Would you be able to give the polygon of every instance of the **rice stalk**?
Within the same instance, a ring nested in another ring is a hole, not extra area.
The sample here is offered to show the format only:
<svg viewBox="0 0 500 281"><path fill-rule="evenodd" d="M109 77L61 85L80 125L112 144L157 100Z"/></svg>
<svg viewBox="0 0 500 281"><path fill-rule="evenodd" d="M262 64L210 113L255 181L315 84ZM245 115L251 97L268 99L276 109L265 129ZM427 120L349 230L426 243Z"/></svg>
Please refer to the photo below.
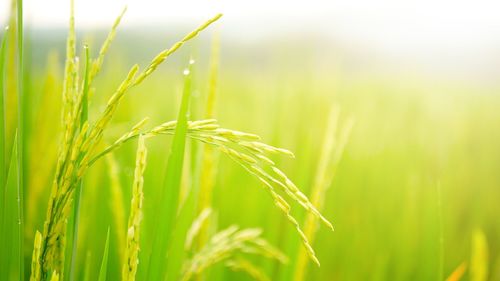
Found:
<svg viewBox="0 0 500 281"><path fill-rule="evenodd" d="M338 164L341 158L351 130L353 123L352 119L348 121L337 137L339 113L338 107L334 106L330 111L326 127L318 165L316 169L316 175L312 189L311 202L318 210L322 210L327 191L331 185ZM307 254L303 248L298 248L297 260L293 277L295 281L299 281L304 280L307 268ZM312 244L315 238L315 234L317 230L317 220L315 216L308 212L305 220L304 227L304 233L308 241Z"/></svg>
<svg viewBox="0 0 500 281"><path fill-rule="evenodd" d="M9 280L22 279L21 275L23 271L21 260L23 257L21 250L21 246L23 234L20 227L21 223L19 197L18 159L17 134L15 134L10 160L9 167L5 185L2 190L3 200L0 205L4 209L3 214L0 237L0 248L3 254L0 257L0 270L2 276Z"/></svg>
<svg viewBox="0 0 500 281"><path fill-rule="evenodd" d="M25 116L27 113L25 109L26 105L25 103L24 82L24 35L23 2L22 0L17 0L17 21L17 69L18 73L17 78L18 85L17 100L18 109L17 111L18 115L16 135L17 143L17 198L18 208L19 248L18 256L19 262L19 280L24 280L24 206L25 178L25 134L26 127L25 124Z"/></svg>
<svg viewBox="0 0 500 281"><path fill-rule="evenodd" d="M136 161L132 191L132 198L128 223L127 240L125 252L125 263L123 264L122 275L122 280L129 281L134 281L137 271L137 267L139 262L138 258L140 247L139 248L140 236L140 227L142 219L142 208L144 195L143 192L143 186L144 182L143 177L146 165L147 151L145 144L145 139L142 135L139 139L136 157Z"/></svg>
<svg viewBox="0 0 500 281"><path fill-rule="evenodd" d="M7 172L8 166L7 168L6 133L6 121L7 115L5 109L5 78L6 50L6 46L8 35L8 27L6 27L1 41L0 48L0 117L2 118L0 121L0 202L3 204L0 207L0 226L4 226L4 213L6 212L5 201L5 191L8 173ZM5 237L6 230L2 227L0 230L0 237ZM3 258L0 256L0 268L3 263Z"/></svg>
<svg viewBox="0 0 500 281"><path fill-rule="evenodd" d="M208 145L203 146L200 182L200 201L198 209L201 211L211 207L212 201L212 194L215 183L216 167L216 156L213 147ZM217 91L217 84L218 78L220 43L219 34L216 30L213 34L211 51L209 81L208 93L206 105L205 118L208 119L214 118L215 114L215 103ZM209 221L208 223L202 225L198 237L198 249L207 242L209 235Z"/></svg>
<svg viewBox="0 0 500 281"><path fill-rule="evenodd" d="M0 45L0 114L1 118L0 125L0 185L1 189L0 190L3 195L3 189L6 179L6 134L5 127L6 117L4 97L5 97L5 67L6 49L8 34L8 25L5 29ZM0 212L0 217L2 215Z"/></svg>
<svg viewBox="0 0 500 281"><path fill-rule="evenodd" d="M77 185L75 193L75 205L73 209L73 213L69 220L72 221L70 232L69 230L71 253L69 262L70 278L73 281L75 272L77 251L78 241L78 227L80 223L80 213L81 195L83 188L83 179L80 179ZM87 45L84 45L85 59L85 66L84 79L82 83L81 106L81 110L80 114L75 117L79 119L80 126L79 129L81 131L83 127L88 121L88 104L89 82L90 57L89 53L89 49Z"/></svg>
<svg viewBox="0 0 500 281"><path fill-rule="evenodd" d="M17 69L18 65L18 51L16 46L18 38L17 29L17 0L11 0L8 15L9 18L7 26L9 27L4 34L7 45L5 49L6 55L4 63L6 78L4 82L4 89L5 139L5 154L6 176L9 172L9 163L11 163L11 153L13 148L15 135L17 134L18 121L17 114L18 107L17 102L18 95L17 94L19 82L17 78L19 73Z"/></svg>

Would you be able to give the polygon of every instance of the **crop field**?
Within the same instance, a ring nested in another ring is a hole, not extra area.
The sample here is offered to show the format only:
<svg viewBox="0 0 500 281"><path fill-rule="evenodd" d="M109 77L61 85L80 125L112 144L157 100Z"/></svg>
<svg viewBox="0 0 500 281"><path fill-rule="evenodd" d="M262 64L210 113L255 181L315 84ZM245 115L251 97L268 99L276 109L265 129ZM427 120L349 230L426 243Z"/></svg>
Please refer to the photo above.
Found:
<svg viewBox="0 0 500 281"><path fill-rule="evenodd" d="M424 76L353 71L341 63L333 48L297 37L296 44L262 41L251 46L227 39L223 14L207 14L206 21L149 32L121 27L127 20L127 8L109 17L117 20L105 31L78 28L72 3L65 29L38 31L23 26L23 0L13 1L9 19L0 19L3 26L0 36L0 280L294 280L468 280L475 281L500 280L500 84L456 82Z"/></svg>

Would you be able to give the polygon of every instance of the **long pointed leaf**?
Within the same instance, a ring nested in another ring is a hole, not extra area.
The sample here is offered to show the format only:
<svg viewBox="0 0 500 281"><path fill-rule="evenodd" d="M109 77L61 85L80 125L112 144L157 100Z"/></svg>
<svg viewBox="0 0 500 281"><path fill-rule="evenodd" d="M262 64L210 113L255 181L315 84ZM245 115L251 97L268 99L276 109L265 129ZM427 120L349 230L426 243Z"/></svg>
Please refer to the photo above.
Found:
<svg viewBox="0 0 500 281"><path fill-rule="evenodd" d="M191 92L191 64L184 72L186 76L183 94L176 127L167 166L162 194L160 197L160 217L161 221L156 230L153 247L153 251L151 256L149 268L149 280L161 280L164 275L167 253L167 249L169 248L170 238L173 231L173 223L178 211L179 193L182 174L182 169L184 160L185 142L187 127L189 103Z"/></svg>
<svg viewBox="0 0 500 281"><path fill-rule="evenodd" d="M6 44L8 36L7 32L8 28L6 28L1 42L0 49L0 117L2 118L0 121L0 188L0 200L2 200L3 190L5 183L6 178L6 174L5 139L5 126L6 118L5 107L4 103L5 93L5 66L6 48Z"/></svg>
<svg viewBox="0 0 500 281"><path fill-rule="evenodd" d="M109 246L110 230L108 226L107 235L104 251L101 264L98 280L99 281L105 281L107 277L108 258L109 254Z"/></svg>
<svg viewBox="0 0 500 281"><path fill-rule="evenodd" d="M19 258L20 268L19 267L20 273L19 280L24 280L24 258L22 254L23 253L24 217L24 207L23 205L24 201L23 197L24 191L24 162L25 152L24 142L25 132L24 134L25 126L24 121L26 112L25 111L24 83L23 74L24 71L23 50L24 43L23 42L24 37L23 18L23 0L17 0L17 31L18 65L18 114L17 143L17 184L18 216L19 222L18 226L19 230L19 252L21 253Z"/></svg>
<svg viewBox="0 0 500 281"><path fill-rule="evenodd" d="M17 176L18 172L18 157L17 159L18 152L16 139L16 135L13 148L9 171L6 181L4 202L1 203L4 210L1 228L2 230L2 237L0 237L0 246L2 250L2 254L0 256L0 272L2 272L2 278L9 280L21 280L22 278L21 260L23 259L21 244L22 236L20 225L20 214L18 200L18 194L19 184Z"/></svg>

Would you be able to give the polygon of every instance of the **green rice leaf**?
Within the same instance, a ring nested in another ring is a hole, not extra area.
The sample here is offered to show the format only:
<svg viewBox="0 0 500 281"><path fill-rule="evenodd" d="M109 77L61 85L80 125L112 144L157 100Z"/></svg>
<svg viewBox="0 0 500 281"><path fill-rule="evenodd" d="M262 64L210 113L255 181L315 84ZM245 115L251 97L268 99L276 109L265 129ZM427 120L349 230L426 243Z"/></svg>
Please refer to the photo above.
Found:
<svg viewBox="0 0 500 281"><path fill-rule="evenodd" d="M8 280L22 280L23 274L22 266L23 254L21 244L23 238L22 233L20 211L19 196L18 189L19 191L18 172L18 162L17 136L16 134L14 141L11 160L9 167L9 173L6 180L5 190L3 201L1 205L3 209L3 215L0 236L0 246L2 250L2 254L0 256L0 270L2 277Z"/></svg>
<svg viewBox="0 0 500 281"><path fill-rule="evenodd" d="M173 231L172 237L172 241L168 250L167 270L165 277L166 280L178 280L181 272L182 266L186 258L185 244L188 232L191 225L195 218L197 204L199 196L199 185L193 185L193 190L190 190L184 203L180 209L176 222L177 222Z"/></svg>
<svg viewBox="0 0 500 281"><path fill-rule="evenodd" d="M27 114L24 94L24 79L23 75L24 69L23 47L24 45L23 41L24 37L23 18L23 0L17 0L17 49L18 59L17 63L18 77L18 124L16 137L17 141L17 188L18 222L19 234L18 232L19 240L19 267L20 273L19 280L24 280L24 259L23 255L24 251L23 249L24 219L23 203L25 167L24 162L25 152L25 124L24 124Z"/></svg>
<svg viewBox="0 0 500 281"><path fill-rule="evenodd" d="M100 269L99 274L98 281L106 281L108 263L109 247L110 230L109 227L108 227L105 245Z"/></svg>
<svg viewBox="0 0 500 281"><path fill-rule="evenodd" d="M0 114L1 118L0 125L0 185L1 189L0 194L0 200L2 200L3 188L5 184L6 176L6 171L5 138L5 126L6 114L4 109L5 85L5 70L6 46L8 35L7 33L8 27L4 31L0 46ZM0 216L2 215L0 212Z"/></svg>
<svg viewBox="0 0 500 281"><path fill-rule="evenodd" d="M174 222L178 209L179 198L185 147L187 127L189 103L191 92L191 64L184 72L186 76L181 104L178 116L178 122L176 127L166 170L164 184L160 198L160 218L161 222L158 226L155 235L152 254L150 262L149 273L149 280L160 280L164 275L167 253L169 246L171 234L173 232Z"/></svg>

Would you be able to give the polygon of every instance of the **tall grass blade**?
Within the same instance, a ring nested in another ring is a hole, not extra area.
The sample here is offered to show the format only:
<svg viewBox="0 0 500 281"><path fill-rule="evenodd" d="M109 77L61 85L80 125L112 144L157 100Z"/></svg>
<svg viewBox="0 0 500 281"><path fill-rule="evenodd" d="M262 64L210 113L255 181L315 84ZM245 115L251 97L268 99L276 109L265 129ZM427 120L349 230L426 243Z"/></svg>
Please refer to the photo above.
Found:
<svg viewBox="0 0 500 281"><path fill-rule="evenodd" d="M5 124L7 116L5 110L5 72L6 46L8 35L8 27L6 27L4 32L2 38L0 46L0 117L2 118L0 121L0 202L3 202L2 198L6 177L6 141L6 137ZM0 213L0 217L1 219L2 213ZM0 207L0 212L3 211L1 209Z"/></svg>
<svg viewBox="0 0 500 281"><path fill-rule="evenodd" d="M103 254L102 259L101 265L98 278L98 281L106 281L107 277L108 262L109 250L110 230L110 228L108 227L105 245Z"/></svg>
<svg viewBox="0 0 500 281"><path fill-rule="evenodd" d="M92 279L90 279L91 273L91 253L89 252L87 252L84 263L84 266L81 280L84 281L88 281Z"/></svg>
<svg viewBox="0 0 500 281"><path fill-rule="evenodd" d="M18 184L17 189L19 229L19 248L20 276L19 280L24 280L24 219L24 200L23 198L25 190L24 186L25 178L25 139L25 115L26 117L25 106L26 108L24 93L24 51L23 49L24 45L23 8L23 0L17 0L17 48L18 60L17 65L18 75L17 80L18 78L18 122L16 139L17 137L17 170Z"/></svg>
<svg viewBox="0 0 500 281"><path fill-rule="evenodd" d="M164 275L164 267L166 263L167 252L171 236L173 232L174 220L177 215L183 164L186 138L191 90L191 63L184 72L185 76L184 88L176 127L165 174L164 184L161 191L159 217L161 221L156 230L153 245L153 250L150 261L149 272L149 280L161 280Z"/></svg>
<svg viewBox="0 0 500 281"><path fill-rule="evenodd" d="M312 190L311 203L320 211L322 210L327 191L330 186L338 164L340 160L352 126L352 120L348 121L341 133L337 136L339 113L339 108L336 106L332 106L326 127L318 165L316 171L316 175ZM307 268L308 255L305 249L300 247L296 256L297 260L295 266L295 271L293 275L293 280L298 281L304 280ZM316 217L308 212L304 226L304 232L311 245L314 241L316 232L318 227Z"/></svg>
<svg viewBox="0 0 500 281"><path fill-rule="evenodd" d="M21 246L22 240L23 238L20 225L21 225L20 208L18 193L19 188L18 175L18 160L17 135L15 135L13 148L9 171L6 181L4 201L1 203L4 210L1 228L2 230L2 237L0 237L0 245L2 254L0 256L0 270L2 276L7 280L21 280L25 277L23 275L22 264L23 254Z"/></svg>
<svg viewBox="0 0 500 281"><path fill-rule="evenodd" d="M203 149L202 160L202 166L200 178L200 199L198 211L200 212L211 207L213 187L215 183L216 167L216 157L214 149L209 145L205 145ZM219 62L219 57L220 45L218 32L213 33L211 56L209 83L205 117L207 119L211 119L215 117L215 103L217 91L217 86ZM200 233L198 237L198 249L207 242L209 234L208 232L209 226L209 222L201 226Z"/></svg>
<svg viewBox="0 0 500 281"><path fill-rule="evenodd" d="M122 187L120 180L120 171L119 164L112 153L111 153L106 156L106 161L108 168L108 173L110 181L110 186L111 198L110 207L112 211L115 232L116 244L119 245L118 250L118 260L119 264L123 264L125 256L125 249L121 246L126 245L126 241L127 233L124 232L127 228L127 219L125 207L124 198Z"/></svg>

